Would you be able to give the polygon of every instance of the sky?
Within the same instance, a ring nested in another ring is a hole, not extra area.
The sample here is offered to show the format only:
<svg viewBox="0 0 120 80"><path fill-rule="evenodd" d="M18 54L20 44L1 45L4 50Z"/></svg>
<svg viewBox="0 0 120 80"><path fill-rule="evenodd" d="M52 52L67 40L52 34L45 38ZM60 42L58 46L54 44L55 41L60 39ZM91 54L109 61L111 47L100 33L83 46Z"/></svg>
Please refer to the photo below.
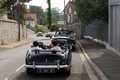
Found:
<svg viewBox="0 0 120 80"><path fill-rule="evenodd" d="M46 9L48 7L46 1L47 0L34 0L30 1L28 4L27 2L27 6L32 5L40 6L44 9ZM51 8L58 7L59 10L60 8L60 11L63 11L64 7L64 0L51 0ZM69 0L65 0L65 6L67 4Z"/></svg>

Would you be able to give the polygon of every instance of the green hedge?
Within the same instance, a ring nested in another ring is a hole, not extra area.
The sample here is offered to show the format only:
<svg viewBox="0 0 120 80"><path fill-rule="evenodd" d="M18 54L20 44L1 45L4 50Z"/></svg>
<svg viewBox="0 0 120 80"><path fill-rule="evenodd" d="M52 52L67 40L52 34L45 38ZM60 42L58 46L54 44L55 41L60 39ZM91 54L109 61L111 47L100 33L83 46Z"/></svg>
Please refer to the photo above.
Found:
<svg viewBox="0 0 120 80"><path fill-rule="evenodd" d="M34 29L35 33L40 32L45 33L45 30L41 27L37 25L35 27L35 31Z"/></svg>

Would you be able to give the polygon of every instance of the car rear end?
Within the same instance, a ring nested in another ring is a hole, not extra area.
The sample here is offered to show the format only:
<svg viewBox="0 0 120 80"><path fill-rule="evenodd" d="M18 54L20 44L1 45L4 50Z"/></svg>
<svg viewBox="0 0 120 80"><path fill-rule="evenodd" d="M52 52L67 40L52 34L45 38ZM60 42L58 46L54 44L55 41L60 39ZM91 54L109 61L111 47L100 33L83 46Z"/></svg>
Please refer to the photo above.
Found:
<svg viewBox="0 0 120 80"><path fill-rule="evenodd" d="M34 53L34 54L27 56L26 61L26 65L25 66L28 74L32 72L33 73L52 73L61 72L69 70L70 66L68 63L67 63L65 54L63 54L60 52L55 53L51 52L47 52L49 51L45 52L41 52L36 54L37 53L31 52L33 53Z"/></svg>

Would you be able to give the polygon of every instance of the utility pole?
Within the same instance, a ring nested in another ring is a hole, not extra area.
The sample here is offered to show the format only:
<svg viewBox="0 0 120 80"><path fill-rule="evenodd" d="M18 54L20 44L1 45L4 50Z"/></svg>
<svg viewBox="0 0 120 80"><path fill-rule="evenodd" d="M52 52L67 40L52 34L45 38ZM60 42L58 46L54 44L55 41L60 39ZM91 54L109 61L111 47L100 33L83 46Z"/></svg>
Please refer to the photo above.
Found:
<svg viewBox="0 0 120 80"><path fill-rule="evenodd" d="M25 24L26 28L26 39L27 37L27 16L28 18L27 9L27 5L25 5L26 13L26 26Z"/></svg>
<svg viewBox="0 0 120 80"><path fill-rule="evenodd" d="M65 19L66 21L65 16L65 0L64 1L64 28L66 28L66 27L65 21L66 23Z"/></svg>
<svg viewBox="0 0 120 80"><path fill-rule="evenodd" d="M18 41L20 41L20 0L18 0Z"/></svg>

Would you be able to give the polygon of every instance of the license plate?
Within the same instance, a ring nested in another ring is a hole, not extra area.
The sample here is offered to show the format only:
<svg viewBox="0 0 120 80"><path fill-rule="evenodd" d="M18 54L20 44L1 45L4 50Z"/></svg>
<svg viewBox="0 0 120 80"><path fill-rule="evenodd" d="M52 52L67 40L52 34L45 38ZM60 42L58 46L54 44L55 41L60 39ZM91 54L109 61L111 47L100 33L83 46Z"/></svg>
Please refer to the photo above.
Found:
<svg viewBox="0 0 120 80"><path fill-rule="evenodd" d="M37 69L37 73L55 73L55 69L50 69L44 68L46 69Z"/></svg>

